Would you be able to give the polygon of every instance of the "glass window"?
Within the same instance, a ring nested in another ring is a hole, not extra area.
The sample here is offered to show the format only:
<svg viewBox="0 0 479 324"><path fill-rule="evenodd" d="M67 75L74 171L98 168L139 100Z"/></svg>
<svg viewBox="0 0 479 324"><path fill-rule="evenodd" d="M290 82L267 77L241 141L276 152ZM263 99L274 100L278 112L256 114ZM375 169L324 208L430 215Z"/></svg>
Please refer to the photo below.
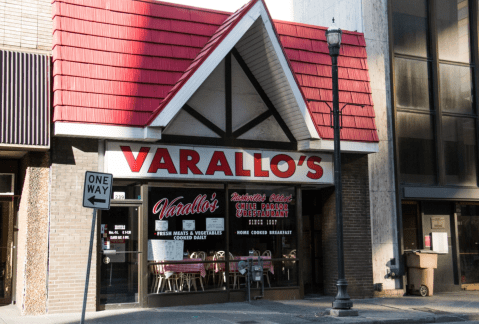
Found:
<svg viewBox="0 0 479 324"><path fill-rule="evenodd" d="M399 157L400 179L402 183L417 183L432 184L436 182L435 148L432 116L427 114L419 114L402 112L398 112L398 135Z"/></svg>
<svg viewBox="0 0 479 324"><path fill-rule="evenodd" d="M247 257L250 251L256 251L256 254L278 258L296 259L297 242L296 223L296 205L295 188L291 186L284 187L278 186L255 186L251 185L238 185L231 187L228 193L229 197L229 214L230 238L229 245L233 258L238 261ZM268 265L272 268L265 281L268 288L268 281L271 286L280 286L297 285L297 261L282 261Z"/></svg>
<svg viewBox="0 0 479 324"><path fill-rule="evenodd" d="M427 57L427 41L426 37L427 25L427 19L426 0L393 0L393 21L394 43L394 49L395 53Z"/></svg>
<svg viewBox="0 0 479 324"><path fill-rule="evenodd" d="M444 148L446 175L446 180L447 184L458 185L466 185L477 186L476 171L475 126L475 119L469 118L451 117L445 116L442 121Z"/></svg>
<svg viewBox="0 0 479 324"><path fill-rule="evenodd" d="M442 111L449 112L453 112L470 114L473 113L472 96L472 90L471 69L468 67L459 66L447 64L439 64L440 80L439 80L441 104Z"/></svg>
<svg viewBox="0 0 479 324"><path fill-rule="evenodd" d="M178 188L169 188L149 187L148 209L148 240L174 240L183 242L183 249L180 253L204 252L208 253L218 251L225 251L226 248L224 222L225 212L225 193L223 189L211 189L189 188L180 187ZM175 260L169 257L166 259Z"/></svg>
<svg viewBox="0 0 479 324"><path fill-rule="evenodd" d="M407 59L395 58L395 80L397 107L400 108L429 109L429 93L428 70L428 66L427 62Z"/></svg>
<svg viewBox="0 0 479 324"><path fill-rule="evenodd" d="M438 43L439 59L470 63L469 38L468 0L462 0L453 1L449 0L437 0L437 17L438 39Z"/></svg>
<svg viewBox="0 0 479 324"><path fill-rule="evenodd" d="M225 191L222 186L217 189L213 188L188 188L182 187L170 188L150 187L148 197L148 258L150 274L150 293L190 291L206 291L216 289L224 289L224 263L211 263L215 260L224 260L226 248L225 215Z"/></svg>
<svg viewBox="0 0 479 324"><path fill-rule="evenodd" d="M14 192L14 174L0 174L0 194L13 194Z"/></svg>
<svg viewBox="0 0 479 324"><path fill-rule="evenodd" d="M119 199L117 200L130 199L141 200L141 187L138 181L118 181L114 180L113 186L111 194L111 199Z"/></svg>

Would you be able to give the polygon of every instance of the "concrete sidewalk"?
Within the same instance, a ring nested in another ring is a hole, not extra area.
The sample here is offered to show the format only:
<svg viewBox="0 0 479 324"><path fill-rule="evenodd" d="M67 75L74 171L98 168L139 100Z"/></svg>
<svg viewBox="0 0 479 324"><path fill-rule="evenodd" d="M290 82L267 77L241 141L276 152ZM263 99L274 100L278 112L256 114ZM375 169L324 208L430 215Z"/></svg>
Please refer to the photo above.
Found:
<svg viewBox="0 0 479 324"><path fill-rule="evenodd" d="M87 323L96 324L114 324L159 323L165 324L176 323L199 323L203 324L222 323L234 323L247 324L266 323L270 324L277 323L386 323L450 323L472 321L479 324L479 292L458 292L441 294L426 298L411 296L399 298L379 298L354 300L354 308L360 312L358 317L339 318L328 316L327 311L331 306L332 297L307 298L303 300L283 301L269 301L265 300L255 301L250 304L246 303L233 303L148 309L115 310L87 313ZM36 316L21 316L17 307L13 305L0 307L0 323L15 324L37 323L42 324L63 324L80 322L80 313L70 314L60 314Z"/></svg>

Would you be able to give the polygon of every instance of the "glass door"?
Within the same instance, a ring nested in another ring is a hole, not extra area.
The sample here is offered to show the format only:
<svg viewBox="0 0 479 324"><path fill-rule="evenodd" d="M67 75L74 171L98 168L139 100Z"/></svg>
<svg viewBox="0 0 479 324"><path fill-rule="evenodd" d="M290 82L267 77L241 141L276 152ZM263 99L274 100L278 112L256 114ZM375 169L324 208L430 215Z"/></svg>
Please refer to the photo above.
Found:
<svg viewBox="0 0 479 324"><path fill-rule="evenodd" d="M461 278L461 284L463 289L469 290L475 290L479 289L479 206L473 205L461 205L461 213L458 217L458 229L459 251Z"/></svg>
<svg viewBox="0 0 479 324"><path fill-rule="evenodd" d="M135 303L139 303L139 253L141 253L139 249L139 206L121 206L102 211L100 221L100 238L102 248L100 252L100 304L114 304Z"/></svg>

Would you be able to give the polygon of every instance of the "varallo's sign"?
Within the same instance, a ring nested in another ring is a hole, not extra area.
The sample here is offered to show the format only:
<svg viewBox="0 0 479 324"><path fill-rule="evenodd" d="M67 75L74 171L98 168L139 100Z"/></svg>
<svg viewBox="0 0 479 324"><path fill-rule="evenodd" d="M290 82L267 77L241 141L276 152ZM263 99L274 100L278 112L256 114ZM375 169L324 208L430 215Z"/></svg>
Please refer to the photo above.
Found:
<svg viewBox="0 0 479 324"><path fill-rule="evenodd" d="M326 184L333 184L333 176L332 155L321 153L283 152L265 150L243 149L235 149L215 147L191 146L156 145L129 143L107 142L105 157L106 170L117 178L149 178L172 179L219 180L273 182L288 182Z"/></svg>

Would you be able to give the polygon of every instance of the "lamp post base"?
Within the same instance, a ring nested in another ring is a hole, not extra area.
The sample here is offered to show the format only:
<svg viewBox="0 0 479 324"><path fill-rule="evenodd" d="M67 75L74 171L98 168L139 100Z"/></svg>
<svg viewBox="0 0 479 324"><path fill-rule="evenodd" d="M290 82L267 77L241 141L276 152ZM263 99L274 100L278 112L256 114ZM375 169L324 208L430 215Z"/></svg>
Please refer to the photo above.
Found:
<svg viewBox="0 0 479 324"><path fill-rule="evenodd" d="M348 285L346 280L344 279L338 279L337 282L338 292L332 304L334 310L335 309L349 309L353 307L353 303L350 299L350 297L347 292L347 287Z"/></svg>
<svg viewBox="0 0 479 324"><path fill-rule="evenodd" d="M342 317L357 316L359 315L357 310L347 309L331 309L330 312L330 316L338 317Z"/></svg>

